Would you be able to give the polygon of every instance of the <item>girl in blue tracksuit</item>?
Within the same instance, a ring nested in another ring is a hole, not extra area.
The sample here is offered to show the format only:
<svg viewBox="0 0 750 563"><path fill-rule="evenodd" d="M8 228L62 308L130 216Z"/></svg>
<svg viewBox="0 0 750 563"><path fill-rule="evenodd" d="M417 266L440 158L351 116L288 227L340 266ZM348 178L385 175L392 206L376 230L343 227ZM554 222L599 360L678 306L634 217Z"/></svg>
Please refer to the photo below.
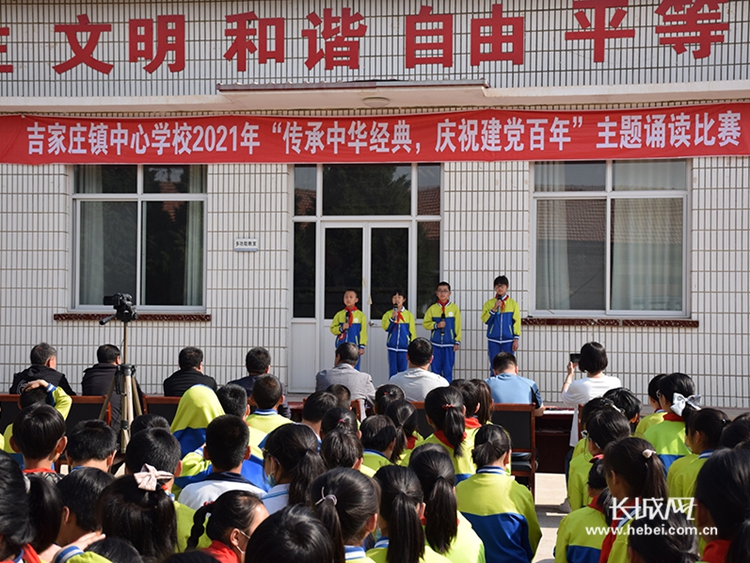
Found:
<svg viewBox="0 0 750 563"><path fill-rule="evenodd" d="M405 293L398 288L392 295L393 310L386 312L382 318L382 327L387 333L386 347L388 351L389 377L406 370L408 366L406 355L409 343L417 337L414 315L403 307L406 300Z"/></svg>
<svg viewBox="0 0 750 563"><path fill-rule="evenodd" d="M507 475L505 468L511 460L510 436L502 427L495 425L485 425L476 433L473 457L478 469L477 473L457 485L456 490L459 511L470 521L474 530L484 542L487 563L531 563L541 538L541 531L536 515L533 498L529 490Z"/></svg>

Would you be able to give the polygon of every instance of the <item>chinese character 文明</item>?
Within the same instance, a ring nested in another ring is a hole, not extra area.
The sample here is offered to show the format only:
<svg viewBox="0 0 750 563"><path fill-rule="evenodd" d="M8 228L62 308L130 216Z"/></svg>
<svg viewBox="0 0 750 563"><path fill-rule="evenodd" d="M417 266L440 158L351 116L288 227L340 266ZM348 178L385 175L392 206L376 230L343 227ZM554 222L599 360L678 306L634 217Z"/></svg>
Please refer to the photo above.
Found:
<svg viewBox="0 0 750 563"><path fill-rule="evenodd" d="M129 19L129 62L136 62L140 59L152 61L143 68L149 73L153 73L164 61L168 52L174 53L174 61L167 64L170 72L179 72L185 69L185 19L184 15L157 16L157 51L154 57L153 52L154 41L153 32L154 21L148 19Z"/></svg>
<svg viewBox="0 0 750 563"><path fill-rule="evenodd" d="M270 58L279 63L284 62L285 58L284 39L284 18L257 18L254 11L244 13L226 16L226 24L236 24L236 28L226 28L223 34L227 37L234 37L232 44L224 55L224 59L231 60L237 56L237 72L245 72L247 68L247 55L259 51L258 62L264 65ZM258 21L258 29L250 26L253 21ZM252 39L257 34L258 38L257 45ZM269 40L273 40L273 48L269 48Z"/></svg>
<svg viewBox="0 0 750 563"><path fill-rule="evenodd" d="M574 40L594 40L594 62L604 62L606 41L613 39L630 38L635 38L635 29L621 29L620 25L628 12L623 8L628 6L628 0L573 0L573 10L579 10L574 13L575 18L582 30L565 32L565 39L569 41ZM584 10L594 10L593 24ZM614 7L614 11L608 20L607 10Z"/></svg>
<svg viewBox="0 0 750 563"><path fill-rule="evenodd" d="M318 49L318 29L308 29L302 30L302 36L307 38L308 54L305 65L310 70L325 58L325 70L331 70L339 65L353 69L359 69L359 38L364 36L367 30L367 26L361 22L365 19L358 13L351 14L351 8L342 8L341 16L332 16L332 8L325 8L322 20L314 11L307 15L308 21L316 28L323 24L320 34L324 41L323 49Z"/></svg>
<svg viewBox="0 0 750 563"><path fill-rule="evenodd" d="M447 68L453 67L453 14L431 15L432 7L423 5L417 15L406 16L406 68L414 68L418 65L433 64L439 64Z"/></svg>
<svg viewBox="0 0 750 563"><path fill-rule="evenodd" d="M9 73L13 72L13 65L7 64L0 64L0 73ZM0 27L0 37L8 37L10 34L10 28L6 27ZM0 44L0 54L6 54L8 46L5 44Z"/></svg>
<svg viewBox="0 0 750 563"><path fill-rule="evenodd" d="M671 45L677 54L682 54L687 50L685 45L699 45L693 52L693 59L699 59L707 57L711 54L711 47L713 43L725 43L725 35L718 32L726 32L729 28L729 23L721 23L722 15L721 4L726 4L729 0L663 0L654 12L662 17L664 25L657 25L655 30L659 37L659 45Z"/></svg>
<svg viewBox="0 0 750 563"><path fill-rule="evenodd" d="M112 71L114 65L95 59L93 53L103 32L110 32L112 28L111 24L91 24L88 15L81 14L77 16L78 24L54 24L54 31L64 33L73 52L73 57L62 63L53 66L54 70L59 74L66 72L81 64L85 65L101 73L108 74ZM79 41L78 34L89 34L84 46Z"/></svg>
<svg viewBox="0 0 750 563"><path fill-rule="evenodd" d="M488 18L472 18L471 23L471 65L476 66L485 61L496 61L507 60L512 61L514 65L521 65L524 61L524 17L506 17L502 15L502 4L493 4L492 9L492 15ZM507 34L503 33L504 27L510 27L511 31ZM504 46L510 46L510 50L503 50ZM488 31L483 34L483 29ZM483 50L486 45L487 49Z"/></svg>

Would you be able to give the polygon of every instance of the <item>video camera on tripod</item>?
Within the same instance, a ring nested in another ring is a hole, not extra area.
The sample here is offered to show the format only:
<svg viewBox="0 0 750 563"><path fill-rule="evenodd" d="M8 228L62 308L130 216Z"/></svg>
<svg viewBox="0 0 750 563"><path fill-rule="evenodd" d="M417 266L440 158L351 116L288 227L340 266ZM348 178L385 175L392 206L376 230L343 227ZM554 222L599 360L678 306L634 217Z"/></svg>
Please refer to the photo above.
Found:
<svg viewBox="0 0 750 563"><path fill-rule="evenodd" d="M136 370L135 366L127 363L128 353L128 323L138 317L131 294L117 293L113 295L104 297L103 304L113 306L116 313L100 320L100 325L104 325L115 318L123 322L123 338L122 363L118 366L101 410L99 418L103 421L114 391L122 397L120 439L121 452L124 453L130 438L130 426L135 416L139 416L142 412L134 374Z"/></svg>

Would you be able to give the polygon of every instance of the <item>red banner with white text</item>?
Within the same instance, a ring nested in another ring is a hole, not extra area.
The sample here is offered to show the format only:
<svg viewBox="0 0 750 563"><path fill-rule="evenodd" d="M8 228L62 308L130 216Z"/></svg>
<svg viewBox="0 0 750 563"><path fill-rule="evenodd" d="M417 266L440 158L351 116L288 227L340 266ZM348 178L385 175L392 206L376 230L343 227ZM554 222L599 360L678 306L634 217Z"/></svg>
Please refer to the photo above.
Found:
<svg viewBox="0 0 750 563"><path fill-rule="evenodd" d="M336 163L587 160L676 158L750 155L750 102L673 107L587 111L524 111L491 109L430 114L336 117L279 117L232 115L193 117L113 118L14 115L0 116L0 163L31 164L120 164L165 163L180 164L256 162L261 163Z"/></svg>

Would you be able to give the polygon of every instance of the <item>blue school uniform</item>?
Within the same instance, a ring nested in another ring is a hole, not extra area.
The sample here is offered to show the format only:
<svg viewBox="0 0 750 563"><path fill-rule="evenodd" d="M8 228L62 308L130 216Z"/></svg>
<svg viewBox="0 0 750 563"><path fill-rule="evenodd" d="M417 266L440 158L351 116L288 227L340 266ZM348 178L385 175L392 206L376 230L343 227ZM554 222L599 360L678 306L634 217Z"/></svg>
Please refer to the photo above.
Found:
<svg viewBox="0 0 750 563"><path fill-rule="evenodd" d="M221 405L214 391L209 387L202 385L195 385L187 390L180 399L176 413L170 428L171 432L180 443L181 447L181 456L183 457L201 447L205 442L206 428L211 421L217 417L225 414Z"/></svg>
<svg viewBox="0 0 750 563"><path fill-rule="evenodd" d="M484 542L487 563L531 563L542 535L537 518L533 499L529 490L507 475L504 468L493 466L480 468L476 474L455 486L459 511L470 521L474 530Z"/></svg>
<svg viewBox="0 0 750 563"><path fill-rule="evenodd" d="M491 311L500 297L496 295L484 303L481 318L483 323L487 325L486 335L488 343L488 353L490 366L492 370L492 363L495 356L501 352L514 353L512 349L513 342L519 338L521 333L521 321L520 310L517 302L506 294L502 300L501 307L495 312Z"/></svg>
<svg viewBox="0 0 750 563"><path fill-rule="evenodd" d="M389 378L398 373L404 371L408 368L406 353L410 342L417 337L415 325L415 320L413 314L402 307L395 321L394 322L392 310L387 312L382 317L382 327L387 333L386 347L388 352L389 372Z"/></svg>
<svg viewBox="0 0 750 563"><path fill-rule="evenodd" d="M348 342L354 343L358 348L363 349L366 347L368 339L367 334L367 319L363 312L354 307L352 310L344 309L337 312L334 316L329 330L336 336L335 347L343 343ZM344 331L343 326L346 322L350 327ZM359 369L360 365L360 361L358 360L355 368Z"/></svg>
<svg viewBox="0 0 750 563"><path fill-rule="evenodd" d="M432 372L441 375L448 381L452 381L452 372L455 359L454 345L460 345L461 337L461 319L459 307L454 302L449 302L444 305L439 302L430 306L426 312L423 321L424 328L431 331L431 342L433 346L433 359L431 367ZM435 328L442 320L447 324L444 328Z"/></svg>

